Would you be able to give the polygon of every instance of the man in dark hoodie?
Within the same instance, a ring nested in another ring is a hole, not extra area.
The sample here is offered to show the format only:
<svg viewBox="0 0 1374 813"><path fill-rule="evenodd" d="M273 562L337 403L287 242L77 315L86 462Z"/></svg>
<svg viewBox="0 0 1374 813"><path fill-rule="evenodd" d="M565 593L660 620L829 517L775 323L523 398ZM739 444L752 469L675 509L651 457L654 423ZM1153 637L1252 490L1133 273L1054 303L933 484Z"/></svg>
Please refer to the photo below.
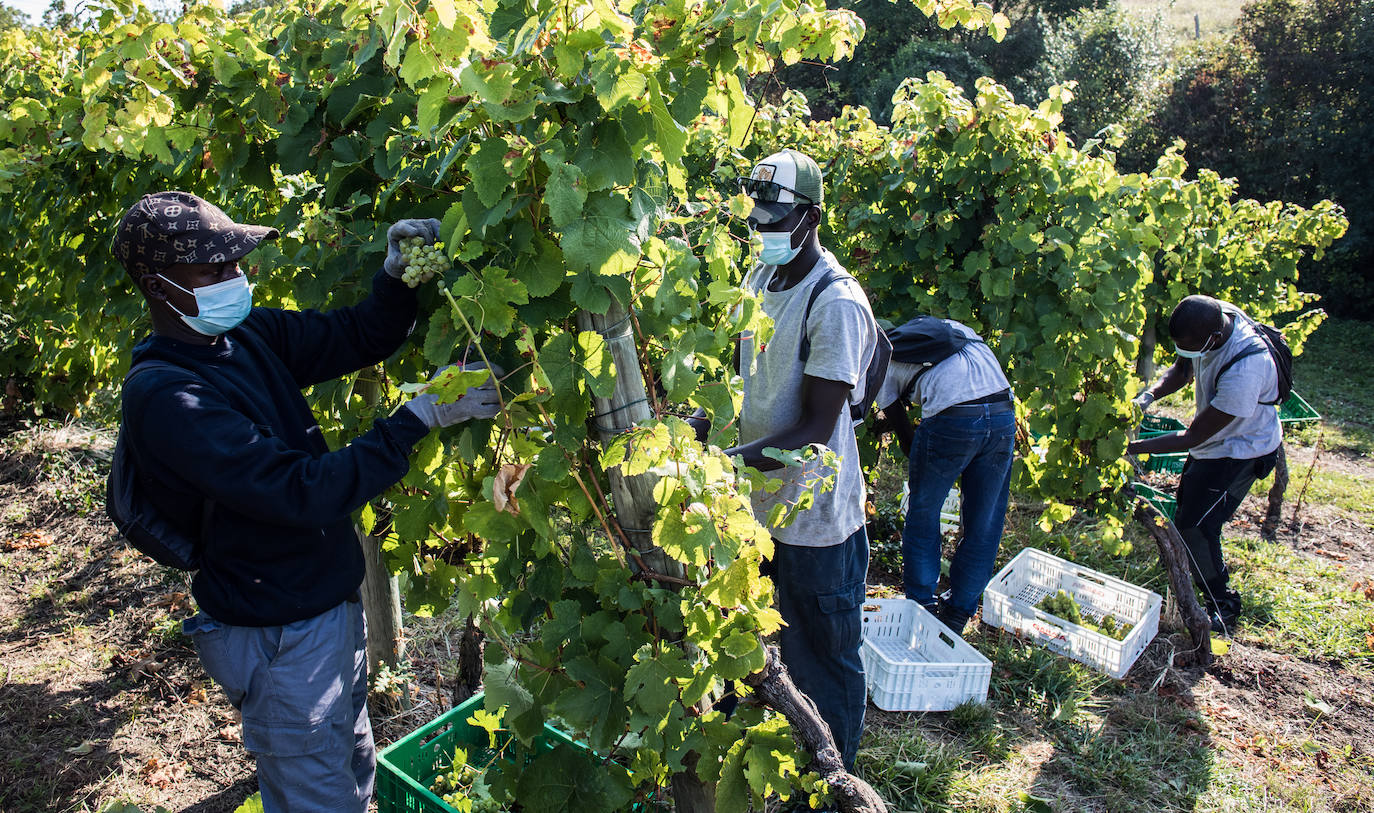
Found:
<svg viewBox="0 0 1374 813"><path fill-rule="evenodd" d="M493 378L448 405L429 394L419 395L341 450L330 451L300 390L380 362L398 350L416 321L417 295L400 279L404 266L398 241L417 236L433 243L440 225L434 220L403 220L388 229L388 255L367 301L326 313L252 307L251 289L237 262L264 240L279 236L274 228L237 224L213 204L183 191L147 195L124 214L112 248L149 304L153 333L135 348L121 403L124 436L150 502L169 520L200 540L198 568L191 589L201 611L184 624L207 671L242 713L243 745L255 755L263 804L268 811L365 811L372 795L376 756L368 717L364 619L358 593L365 561L349 515L404 476L412 449L430 430L469 419L495 417L500 403Z"/></svg>

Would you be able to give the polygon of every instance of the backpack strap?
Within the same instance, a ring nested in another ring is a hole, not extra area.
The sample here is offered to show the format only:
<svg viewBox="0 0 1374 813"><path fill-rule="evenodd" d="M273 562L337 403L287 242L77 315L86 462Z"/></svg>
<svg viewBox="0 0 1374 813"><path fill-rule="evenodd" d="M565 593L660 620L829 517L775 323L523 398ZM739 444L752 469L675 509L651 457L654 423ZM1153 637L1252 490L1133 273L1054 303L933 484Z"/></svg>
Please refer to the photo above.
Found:
<svg viewBox="0 0 1374 813"><path fill-rule="evenodd" d="M150 359L144 361L136 362L128 371L123 380L124 385L140 374L157 369L165 369L180 370L184 371L184 369L172 363L156 359Z"/></svg>
<svg viewBox="0 0 1374 813"><path fill-rule="evenodd" d="M1226 362L1218 371L1214 377L1213 382L1214 394L1219 385L1222 376L1241 360L1258 355L1270 353L1266 341L1266 346L1262 348L1252 348L1235 356Z"/></svg>
<svg viewBox="0 0 1374 813"><path fill-rule="evenodd" d="M126 374L123 380L123 386L127 386L129 382L139 375L148 372L159 369L189 372L184 368L173 363L156 359L150 359L134 363ZM207 537L211 523L212 513L216 502L206 497L203 501L203 507L201 521L201 540ZM121 421L119 432L119 440L124 442L134 469L138 469L137 460L131 445L127 441L127 436ZM147 478L140 471L139 478Z"/></svg>
<svg viewBox="0 0 1374 813"><path fill-rule="evenodd" d="M804 363L809 359L811 344L808 331L809 317L813 306L821 293L835 282L844 279L854 279L850 275L837 272L832 268L827 270L825 274L812 288L805 309L803 317L802 336L799 346L799 359Z"/></svg>

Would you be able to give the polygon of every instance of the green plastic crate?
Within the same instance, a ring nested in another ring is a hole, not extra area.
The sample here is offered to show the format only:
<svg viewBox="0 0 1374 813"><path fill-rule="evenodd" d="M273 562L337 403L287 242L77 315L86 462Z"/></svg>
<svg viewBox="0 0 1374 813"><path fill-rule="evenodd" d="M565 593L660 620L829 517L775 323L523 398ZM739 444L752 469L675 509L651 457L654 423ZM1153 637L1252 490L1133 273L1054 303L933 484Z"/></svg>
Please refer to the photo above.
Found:
<svg viewBox="0 0 1374 813"><path fill-rule="evenodd" d="M1168 416L1146 415L1142 420L1139 433L1139 439L1146 439L1184 430L1186 426L1180 421ZM1177 452L1173 453L1150 453L1144 465L1147 471L1159 473L1181 473L1187 458L1187 452Z"/></svg>
<svg viewBox="0 0 1374 813"><path fill-rule="evenodd" d="M478 694L384 749L377 757L376 796L378 813L457 813L429 788L438 774L449 767L456 747L461 746L468 751L470 761L485 765L495 758L487 732L466 722L474 711L483 708L483 694ZM527 753L526 758L550 749L560 742L585 750L589 749L554 727L546 725L544 735L534 742L533 753ZM526 751L517 741L512 747ZM514 735L505 734L508 743Z"/></svg>
<svg viewBox="0 0 1374 813"><path fill-rule="evenodd" d="M1297 424L1320 421L1322 416L1306 402L1295 390L1280 408L1279 413L1280 423Z"/></svg>
<svg viewBox="0 0 1374 813"><path fill-rule="evenodd" d="M1178 474L1182 472L1187 458L1187 452L1176 452L1174 453L1158 453L1150 454L1145 464L1146 471L1160 473L1171 473Z"/></svg>
<svg viewBox="0 0 1374 813"><path fill-rule="evenodd" d="M1160 435L1183 430L1186 428L1182 422L1171 417L1151 415L1146 415L1142 420L1139 435L1140 439L1155 437Z"/></svg>
<svg viewBox="0 0 1374 813"><path fill-rule="evenodd" d="M1174 519L1177 508L1177 502L1175 498L1144 483L1136 482L1133 487L1137 495L1145 499L1156 507L1167 517L1172 521Z"/></svg>

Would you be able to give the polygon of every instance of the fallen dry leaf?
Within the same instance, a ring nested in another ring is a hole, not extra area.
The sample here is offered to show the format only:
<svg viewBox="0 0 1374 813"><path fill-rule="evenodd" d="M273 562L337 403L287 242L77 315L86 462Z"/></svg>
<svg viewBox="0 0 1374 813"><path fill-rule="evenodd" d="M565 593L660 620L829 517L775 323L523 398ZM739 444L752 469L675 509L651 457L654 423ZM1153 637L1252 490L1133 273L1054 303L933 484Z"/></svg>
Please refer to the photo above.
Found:
<svg viewBox="0 0 1374 813"><path fill-rule="evenodd" d="M503 511L515 515L519 514L519 506L515 496L515 492L532 464L508 464L503 465L495 477L493 489L493 502L498 511Z"/></svg>
<svg viewBox="0 0 1374 813"><path fill-rule="evenodd" d="M1366 600L1374 601L1374 580L1363 581L1357 580L1351 584L1351 590L1358 593L1362 593Z"/></svg>
<svg viewBox="0 0 1374 813"><path fill-rule="evenodd" d="M139 772L146 784L161 789L165 789L178 782L182 781L185 776L185 767L182 763L168 762L155 756L150 758Z"/></svg>
<svg viewBox="0 0 1374 813"><path fill-rule="evenodd" d="M176 591L160 597L149 605L156 608L167 608L174 612L184 611L188 612L193 608L191 598L187 592Z"/></svg>
<svg viewBox="0 0 1374 813"><path fill-rule="evenodd" d="M235 725L229 725L222 728L217 732L217 736L221 739L230 742L236 743L241 742L241 734L239 726Z"/></svg>
<svg viewBox="0 0 1374 813"><path fill-rule="evenodd" d="M128 665L130 677L135 679L139 677L150 677L157 671L162 668L163 664L159 662L156 654L133 662Z"/></svg>
<svg viewBox="0 0 1374 813"><path fill-rule="evenodd" d="M42 530L24 532L11 539L5 541L5 551L20 551L41 549L52 545L54 541L50 534Z"/></svg>

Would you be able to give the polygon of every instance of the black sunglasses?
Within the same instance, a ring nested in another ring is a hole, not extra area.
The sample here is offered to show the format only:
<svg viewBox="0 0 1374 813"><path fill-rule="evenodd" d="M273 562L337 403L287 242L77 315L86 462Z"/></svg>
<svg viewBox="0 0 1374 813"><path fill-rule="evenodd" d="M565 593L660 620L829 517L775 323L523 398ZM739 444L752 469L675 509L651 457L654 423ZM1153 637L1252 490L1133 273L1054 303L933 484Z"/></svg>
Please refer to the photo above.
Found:
<svg viewBox="0 0 1374 813"><path fill-rule="evenodd" d="M791 192L796 198L808 204L815 204L808 196L769 180L741 177L738 181L741 191L761 202L777 202L782 191Z"/></svg>

